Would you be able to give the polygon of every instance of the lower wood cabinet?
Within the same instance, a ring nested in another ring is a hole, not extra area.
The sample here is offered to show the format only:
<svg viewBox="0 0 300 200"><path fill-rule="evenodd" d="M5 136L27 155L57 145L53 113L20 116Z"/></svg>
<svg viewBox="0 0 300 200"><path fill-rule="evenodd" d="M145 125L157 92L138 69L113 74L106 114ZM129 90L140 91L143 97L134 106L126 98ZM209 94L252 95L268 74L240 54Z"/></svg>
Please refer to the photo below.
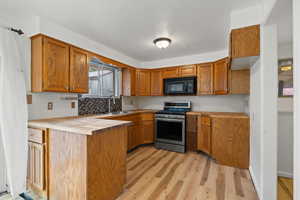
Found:
<svg viewBox="0 0 300 200"><path fill-rule="evenodd" d="M211 154L211 119L210 117L205 115L200 115L202 116L198 116L198 128L197 126L198 133L197 142L198 150L200 150L208 154Z"/></svg>
<svg viewBox="0 0 300 200"><path fill-rule="evenodd" d="M139 113L141 114L125 115L127 116L117 117L109 117L109 119L118 120L130 121L134 124L128 126L128 139L127 137L128 143L127 150L130 150L140 145L145 144L149 144L154 142L154 114L152 113Z"/></svg>
<svg viewBox="0 0 300 200"><path fill-rule="evenodd" d="M35 193L41 197L47 197L48 193L47 184L47 177L48 179L47 172L48 172L47 167L48 159L46 137L46 130L28 128L29 135L28 138L28 154L27 181L27 188Z"/></svg>
<svg viewBox="0 0 300 200"><path fill-rule="evenodd" d="M212 156L216 159L218 163L235 167L244 168L248 168L249 166L249 122L249 117L240 118L242 117L230 117L232 118L224 117L217 117L212 119L213 126L212 127Z"/></svg>
<svg viewBox="0 0 300 200"><path fill-rule="evenodd" d="M249 154L250 132L249 117L245 115L225 114L213 114L213 115L200 112L196 114L187 114L187 151L200 151L204 152L209 155L215 159L217 163L234 167L247 169L249 166ZM193 134L197 129L195 137ZM196 145L196 148L193 147Z"/></svg>
<svg viewBox="0 0 300 200"><path fill-rule="evenodd" d="M143 144L152 143L154 142L154 123L153 119L152 121L147 120L149 121L142 121L141 125L141 129L143 133L142 132L143 138Z"/></svg>

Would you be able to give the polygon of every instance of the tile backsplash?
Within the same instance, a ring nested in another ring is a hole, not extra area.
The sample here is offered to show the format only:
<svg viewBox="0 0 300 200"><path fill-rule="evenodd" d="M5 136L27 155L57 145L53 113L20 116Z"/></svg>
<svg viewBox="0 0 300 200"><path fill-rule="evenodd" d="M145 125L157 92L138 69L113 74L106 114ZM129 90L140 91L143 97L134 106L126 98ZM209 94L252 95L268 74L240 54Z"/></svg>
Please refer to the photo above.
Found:
<svg viewBox="0 0 300 200"><path fill-rule="evenodd" d="M109 105L108 101L110 101L111 108L111 112L121 111L122 109L122 99L120 98L115 98L115 103L113 102L114 100L113 99L105 98L98 98L80 97L78 100L78 113L79 115L94 114L101 114L105 113L109 111L108 106Z"/></svg>

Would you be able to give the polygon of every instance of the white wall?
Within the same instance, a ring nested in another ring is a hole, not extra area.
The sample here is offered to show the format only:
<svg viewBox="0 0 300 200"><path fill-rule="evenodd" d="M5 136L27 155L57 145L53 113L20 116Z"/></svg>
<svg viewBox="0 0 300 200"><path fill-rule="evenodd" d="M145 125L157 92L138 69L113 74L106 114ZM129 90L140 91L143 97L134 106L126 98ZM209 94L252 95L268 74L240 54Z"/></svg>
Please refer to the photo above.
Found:
<svg viewBox="0 0 300 200"><path fill-rule="evenodd" d="M231 29L234 29L242 27L254 25L259 24L262 22L263 12L263 8L261 5L257 5L257 6L250 7L242 10L236 10L232 12L230 17L231 19Z"/></svg>
<svg viewBox="0 0 300 200"><path fill-rule="evenodd" d="M250 172L255 186L257 191L258 195L261 196L261 161L261 154L262 150L261 145L261 108L261 66L260 59L251 67L250 84L250 99L249 103L250 117L251 118L250 125Z"/></svg>
<svg viewBox="0 0 300 200"><path fill-rule="evenodd" d="M299 39L300 31L300 1L296 0L294 0L293 3L293 40L294 44L293 48L294 68L294 86L295 90L294 99L294 199L296 200L300 199L300 133L300 97L300 37Z"/></svg>
<svg viewBox="0 0 300 200"><path fill-rule="evenodd" d="M163 103L166 101L192 101L192 109L195 111L200 111L223 112L248 112L248 95L227 95L223 96L221 95L219 96L175 96L153 97L129 97L129 99L134 98L135 102L134 103L135 107L141 109L155 109L159 110L163 109ZM129 105L131 100L127 100L128 96L123 98Z"/></svg>
<svg viewBox="0 0 300 200"><path fill-rule="evenodd" d="M262 187L261 199L277 200L277 158L276 154L277 150L277 115L277 108L278 86L278 70L277 41L277 25L266 25L262 27L261 36L261 65L262 75L261 79L262 91L261 89L262 104L261 108L262 114L261 128L262 140Z"/></svg>

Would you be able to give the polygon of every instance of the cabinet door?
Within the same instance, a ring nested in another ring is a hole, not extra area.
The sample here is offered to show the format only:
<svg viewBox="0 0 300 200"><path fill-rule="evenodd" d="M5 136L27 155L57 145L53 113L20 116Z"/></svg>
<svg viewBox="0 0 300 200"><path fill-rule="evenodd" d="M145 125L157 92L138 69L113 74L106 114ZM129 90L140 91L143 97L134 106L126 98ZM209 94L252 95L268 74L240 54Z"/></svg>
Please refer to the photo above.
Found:
<svg viewBox="0 0 300 200"><path fill-rule="evenodd" d="M214 93L217 94L227 94L228 92L228 58L227 58L216 61L214 64L214 85L213 83L214 89Z"/></svg>
<svg viewBox="0 0 300 200"><path fill-rule="evenodd" d="M88 53L84 51L77 48L71 47L70 52L70 92L79 93L88 93L89 88L88 85L88 80L89 82L88 75L88 70L89 72L88 65Z"/></svg>
<svg viewBox="0 0 300 200"><path fill-rule="evenodd" d="M198 94L201 95L213 94L213 63L206 63L208 64L204 64L198 65L198 71L197 75L198 79Z"/></svg>
<svg viewBox="0 0 300 200"><path fill-rule="evenodd" d="M197 151L197 120L198 116L196 115L187 115L186 122L187 126L186 129L187 137L186 135L187 141L186 143L187 147L187 151Z"/></svg>
<svg viewBox="0 0 300 200"><path fill-rule="evenodd" d="M44 37L44 44L43 51L44 49L43 70L43 89L44 91L55 92L68 92L69 90L69 47L67 44L48 38Z"/></svg>
<svg viewBox="0 0 300 200"><path fill-rule="evenodd" d="M197 141L198 150L200 150L208 154L211 154L211 118L207 116L201 115L203 116L198 116L198 143Z"/></svg>
<svg viewBox="0 0 300 200"><path fill-rule="evenodd" d="M154 142L154 122L152 121L142 121L143 139L143 144L152 143Z"/></svg>
<svg viewBox="0 0 300 200"><path fill-rule="evenodd" d="M248 69L245 69L241 70L231 70L230 73L230 82L229 80L230 86L230 93L233 94L249 94L250 92L250 70Z"/></svg>
<svg viewBox="0 0 300 200"><path fill-rule="evenodd" d="M136 85L137 91L137 96L150 96L150 71L142 70L138 70L137 73L137 81Z"/></svg>
<svg viewBox="0 0 300 200"><path fill-rule="evenodd" d="M135 74L135 70L133 69L124 68L122 71L122 92L123 96L135 96L136 89L135 86L136 82L135 84L136 77Z"/></svg>
<svg viewBox="0 0 300 200"><path fill-rule="evenodd" d="M40 190L40 192L44 190L45 188L45 160L44 155L45 157L45 151L44 146L45 145L32 142L28 142L28 173L27 175L28 183L36 189Z"/></svg>
<svg viewBox="0 0 300 200"><path fill-rule="evenodd" d="M260 26L258 25L254 25L256 26L251 26L232 30L231 35L231 45L230 43L231 48L230 53L232 58L237 58L255 56L259 56L260 52Z"/></svg>
<svg viewBox="0 0 300 200"><path fill-rule="evenodd" d="M195 65L187 65L185 66L179 67L179 73L181 77L183 77L196 76L197 74L197 66Z"/></svg>
<svg viewBox="0 0 300 200"><path fill-rule="evenodd" d="M179 77L179 67L169 67L171 68L167 68L163 69L162 73L163 78L174 78Z"/></svg>
<svg viewBox="0 0 300 200"><path fill-rule="evenodd" d="M153 71L151 71L151 96L162 96L163 94L163 84L161 71L155 70Z"/></svg>

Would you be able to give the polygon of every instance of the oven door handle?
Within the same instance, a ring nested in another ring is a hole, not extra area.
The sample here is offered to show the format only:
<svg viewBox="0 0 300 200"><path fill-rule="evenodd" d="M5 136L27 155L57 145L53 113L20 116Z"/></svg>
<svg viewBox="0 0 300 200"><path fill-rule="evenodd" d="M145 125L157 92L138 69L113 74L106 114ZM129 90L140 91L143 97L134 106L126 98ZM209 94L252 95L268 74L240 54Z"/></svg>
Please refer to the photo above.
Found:
<svg viewBox="0 0 300 200"><path fill-rule="evenodd" d="M186 120L184 119L174 119L160 118L156 118L155 121L161 121L174 122L183 122Z"/></svg>

